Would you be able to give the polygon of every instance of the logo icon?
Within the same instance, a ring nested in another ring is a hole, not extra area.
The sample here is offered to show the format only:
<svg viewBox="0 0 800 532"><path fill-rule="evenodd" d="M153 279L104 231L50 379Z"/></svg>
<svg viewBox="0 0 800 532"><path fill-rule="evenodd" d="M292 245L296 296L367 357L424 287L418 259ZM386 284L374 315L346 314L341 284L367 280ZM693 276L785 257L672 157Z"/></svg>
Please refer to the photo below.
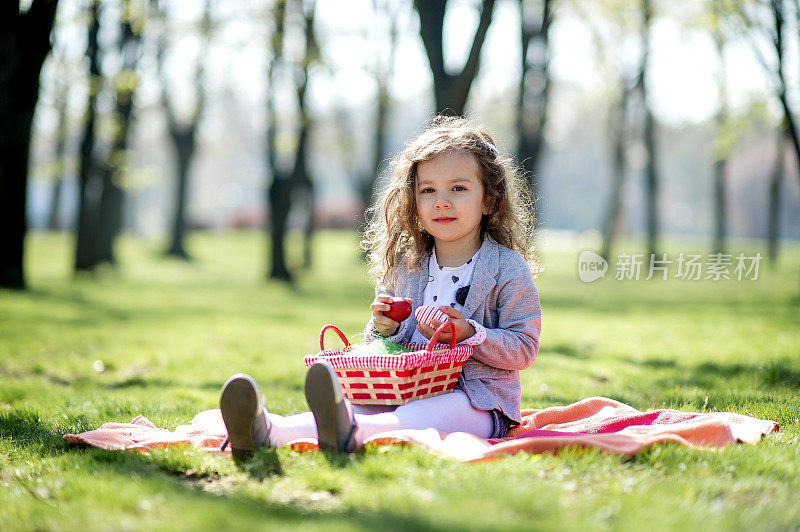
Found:
<svg viewBox="0 0 800 532"><path fill-rule="evenodd" d="M585 283L590 283L604 277L608 269L608 262L601 256L595 252L590 250L585 250L580 253L578 260L578 274L581 281Z"/></svg>

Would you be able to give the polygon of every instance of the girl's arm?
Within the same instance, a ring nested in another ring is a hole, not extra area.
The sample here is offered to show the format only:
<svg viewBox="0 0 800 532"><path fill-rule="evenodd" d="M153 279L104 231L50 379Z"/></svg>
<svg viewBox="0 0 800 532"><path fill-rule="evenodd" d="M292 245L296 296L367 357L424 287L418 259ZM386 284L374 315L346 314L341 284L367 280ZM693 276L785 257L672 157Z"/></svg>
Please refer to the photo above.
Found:
<svg viewBox="0 0 800 532"><path fill-rule="evenodd" d="M473 346L473 358L490 366L505 370L523 370L531 365L538 353L541 324L541 309L538 294L528 267L524 264L524 275L517 267L502 268L497 288L496 308L498 316L498 328L485 328L486 338L482 343Z"/></svg>

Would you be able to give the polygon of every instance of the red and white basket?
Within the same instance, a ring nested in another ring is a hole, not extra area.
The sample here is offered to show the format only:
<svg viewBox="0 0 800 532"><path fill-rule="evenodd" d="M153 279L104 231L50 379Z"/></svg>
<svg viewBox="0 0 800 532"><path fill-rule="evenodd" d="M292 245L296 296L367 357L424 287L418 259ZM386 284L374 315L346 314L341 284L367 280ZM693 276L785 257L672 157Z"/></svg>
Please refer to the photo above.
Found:
<svg viewBox="0 0 800 532"><path fill-rule="evenodd" d="M320 353L305 355L304 362L307 368L318 362L328 363L335 371L346 398L353 404L388 405L401 405L411 401L451 392L455 387L464 363L472 354L472 346L455 344L455 325L449 320L439 327L427 344L413 343L402 343L411 351L393 355L381 354L361 356L348 354L352 347L342 331L333 325L324 325L320 333ZM333 329L345 344L344 348L328 350L324 348L324 334L329 329ZM435 343L449 323L453 337L450 345Z"/></svg>

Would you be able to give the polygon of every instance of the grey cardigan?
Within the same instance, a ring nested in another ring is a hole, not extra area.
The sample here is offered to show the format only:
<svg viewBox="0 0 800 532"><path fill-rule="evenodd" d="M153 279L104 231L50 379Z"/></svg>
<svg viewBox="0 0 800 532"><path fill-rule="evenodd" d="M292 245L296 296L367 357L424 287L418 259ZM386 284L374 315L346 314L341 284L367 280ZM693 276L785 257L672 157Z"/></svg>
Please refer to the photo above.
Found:
<svg viewBox="0 0 800 532"><path fill-rule="evenodd" d="M521 395L519 371L530 366L538 352L541 323L541 310L538 294L528 265L519 253L496 243L487 236L478 252L468 294L462 312L465 318L472 319L486 327L486 341L473 347L473 356L466 361L458 385L466 394L475 408L482 410L499 410L513 422L521 423L520 407ZM376 293L385 292L392 295L411 298L414 310L422 304L424 289L428 281L428 260L422 260L422 271L410 272L405 263L397 264L393 287L376 287ZM396 341L409 342L417 324L413 313L391 338ZM365 338L372 339L372 319L365 326Z"/></svg>

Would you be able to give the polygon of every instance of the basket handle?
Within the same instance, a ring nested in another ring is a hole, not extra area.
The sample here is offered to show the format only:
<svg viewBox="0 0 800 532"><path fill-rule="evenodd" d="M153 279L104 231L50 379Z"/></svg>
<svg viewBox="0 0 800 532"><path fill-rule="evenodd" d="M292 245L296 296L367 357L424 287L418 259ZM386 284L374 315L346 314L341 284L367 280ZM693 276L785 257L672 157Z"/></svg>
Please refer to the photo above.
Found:
<svg viewBox="0 0 800 532"><path fill-rule="evenodd" d="M448 319L448 320L441 324L434 333L426 347L426 351L432 351L434 346L437 342L438 338L445 329L448 324L451 329L451 342L450 349L454 349L456 344L455 337L456 335L455 326L452 320Z"/></svg>
<svg viewBox="0 0 800 532"><path fill-rule="evenodd" d="M320 334L319 340L320 346L320 350L325 350L324 345L324 335L327 329L333 329L338 335L343 342L346 348L350 346L350 343L347 338L344 334L339 328L331 324L327 324L322 327Z"/></svg>

